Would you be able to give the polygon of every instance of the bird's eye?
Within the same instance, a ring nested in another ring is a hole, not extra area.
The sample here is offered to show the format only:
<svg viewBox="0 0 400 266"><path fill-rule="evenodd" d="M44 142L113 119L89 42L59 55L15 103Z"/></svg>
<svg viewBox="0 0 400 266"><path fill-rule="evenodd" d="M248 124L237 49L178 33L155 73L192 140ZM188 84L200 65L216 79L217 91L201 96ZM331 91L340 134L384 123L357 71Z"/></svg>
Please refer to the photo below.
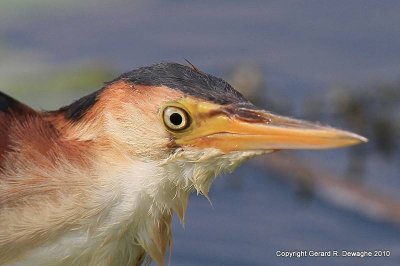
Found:
<svg viewBox="0 0 400 266"><path fill-rule="evenodd" d="M163 114L163 119L165 124L169 129L174 130L181 130L185 129L189 126L190 122L190 118L187 112L184 110L180 108L170 106L170 107L165 108Z"/></svg>

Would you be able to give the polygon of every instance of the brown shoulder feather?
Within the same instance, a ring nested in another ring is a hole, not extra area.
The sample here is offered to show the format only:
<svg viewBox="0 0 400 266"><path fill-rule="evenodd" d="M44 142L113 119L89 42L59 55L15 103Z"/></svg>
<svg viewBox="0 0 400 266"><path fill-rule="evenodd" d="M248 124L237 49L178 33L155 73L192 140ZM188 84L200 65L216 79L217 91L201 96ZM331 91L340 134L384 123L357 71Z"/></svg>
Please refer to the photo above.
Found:
<svg viewBox="0 0 400 266"><path fill-rule="evenodd" d="M2 92L0 92L0 112L2 113L6 113L10 114L14 113L15 114L22 115L31 113L35 113L35 111L29 107L9 96Z"/></svg>
<svg viewBox="0 0 400 266"><path fill-rule="evenodd" d="M83 191L91 184L90 175L90 168L81 166L91 159L89 143L76 140L65 139L59 129L60 123L67 124L62 114L53 114L38 112L0 92L0 265L23 256L28 251L58 237L69 228L85 224L83 220L88 219L87 204L91 202Z"/></svg>
<svg viewBox="0 0 400 266"><path fill-rule="evenodd" d="M26 105L1 92L0 93L0 170L1 168L1 163L8 148L10 144L10 130L16 120L28 116L37 114L33 109L32 109Z"/></svg>

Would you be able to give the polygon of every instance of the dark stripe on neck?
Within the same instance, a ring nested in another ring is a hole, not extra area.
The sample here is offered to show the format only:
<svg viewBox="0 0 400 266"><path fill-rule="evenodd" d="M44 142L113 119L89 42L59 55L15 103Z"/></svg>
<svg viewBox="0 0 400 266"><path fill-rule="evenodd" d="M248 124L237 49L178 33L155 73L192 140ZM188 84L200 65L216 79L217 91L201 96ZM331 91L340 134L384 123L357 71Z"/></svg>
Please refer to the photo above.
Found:
<svg viewBox="0 0 400 266"><path fill-rule="evenodd" d="M9 96L1 92L0 93L0 112L6 112L15 107L19 105L20 103L16 100Z"/></svg>
<svg viewBox="0 0 400 266"><path fill-rule="evenodd" d="M64 117L68 120L74 121L78 121L82 118L83 118L90 108L95 105L95 104L98 100L99 96L103 90L104 89L100 89L88 95L83 97L69 105L61 108L59 111L64 113Z"/></svg>

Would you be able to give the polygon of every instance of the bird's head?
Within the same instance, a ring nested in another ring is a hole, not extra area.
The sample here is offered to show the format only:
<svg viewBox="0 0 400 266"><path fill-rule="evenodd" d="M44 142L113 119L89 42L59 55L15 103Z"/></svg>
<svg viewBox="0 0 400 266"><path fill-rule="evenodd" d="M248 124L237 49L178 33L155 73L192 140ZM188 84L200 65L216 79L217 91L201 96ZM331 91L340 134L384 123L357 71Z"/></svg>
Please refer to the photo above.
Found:
<svg viewBox="0 0 400 266"><path fill-rule="evenodd" d="M276 115L256 107L223 80L190 67L174 63L163 63L140 68L124 74L107 84L104 89L84 98L64 109L66 116L73 120L102 121L95 129L112 142L112 146L129 155L133 160L137 160L156 163L167 171L174 182L189 187L193 187L206 195L214 177L222 171L230 171L246 159L260 154L283 149L322 149L346 146L365 141L362 136L333 128ZM93 138L93 130L88 130L89 138ZM80 126L80 132L85 132L85 126Z"/></svg>

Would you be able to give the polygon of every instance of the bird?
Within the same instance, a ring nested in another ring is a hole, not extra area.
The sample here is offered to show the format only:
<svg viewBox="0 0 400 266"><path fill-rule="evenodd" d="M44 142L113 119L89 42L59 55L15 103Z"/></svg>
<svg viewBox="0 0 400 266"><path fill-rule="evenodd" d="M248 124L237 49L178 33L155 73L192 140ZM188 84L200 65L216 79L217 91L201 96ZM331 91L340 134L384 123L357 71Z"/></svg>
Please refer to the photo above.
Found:
<svg viewBox="0 0 400 266"><path fill-rule="evenodd" d="M52 111L37 111L5 94L0 92L0 265L141 265L153 262L162 266L172 243L171 220L175 214L183 224L190 193L196 192L207 197L212 183L219 174L232 171L249 158L279 150L294 149L322 149L342 147L367 142L367 138L343 130L278 115L256 107L224 80L202 71L192 65L163 62L137 68L105 83L102 88L68 105Z"/></svg>

